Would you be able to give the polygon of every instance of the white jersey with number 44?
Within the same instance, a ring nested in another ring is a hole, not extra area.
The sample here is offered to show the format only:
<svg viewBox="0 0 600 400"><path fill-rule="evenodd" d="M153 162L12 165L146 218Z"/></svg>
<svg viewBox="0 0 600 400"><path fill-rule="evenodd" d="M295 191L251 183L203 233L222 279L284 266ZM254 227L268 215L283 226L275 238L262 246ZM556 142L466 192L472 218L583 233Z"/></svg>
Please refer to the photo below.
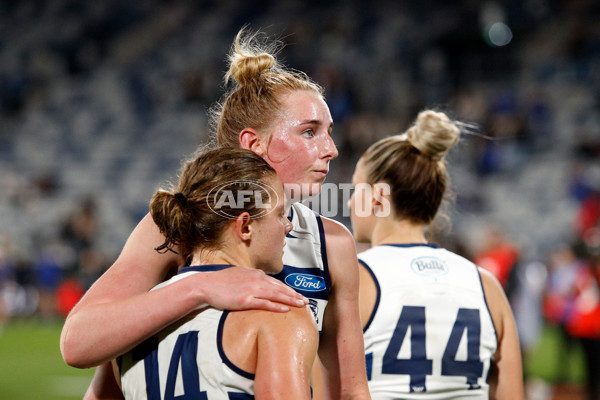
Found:
<svg viewBox="0 0 600 400"><path fill-rule="evenodd" d="M359 254L359 260L371 274L376 283L378 296L374 311L365 328L365 349L370 391L373 399L488 399L489 388L486 382L492 358L497 348L497 337L484 293L479 273L475 265L462 257L433 245L385 245L377 246Z"/></svg>

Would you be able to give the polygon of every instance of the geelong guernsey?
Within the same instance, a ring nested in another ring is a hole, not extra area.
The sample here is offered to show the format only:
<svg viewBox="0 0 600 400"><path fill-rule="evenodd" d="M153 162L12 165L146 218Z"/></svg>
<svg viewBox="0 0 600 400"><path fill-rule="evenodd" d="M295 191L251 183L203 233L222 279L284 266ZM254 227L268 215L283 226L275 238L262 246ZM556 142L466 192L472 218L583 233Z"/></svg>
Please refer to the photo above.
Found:
<svg viewBox="0 0 600 400"><path fill-rule="evenodd" d="M478 270L473 263L449 251L430 245L385 245L377 246L359 254L359 260L371 274L376 283L378 296L374 311L364 330L365 347L369 388L373 399L488 399L489 388L486 381L492 359L497 347L497 336L487 304Z"/></svg>
<svg viewBox="0 0 600 400"><path fill-rule="evenodd" d="M289 218L293 225L293 229L286 237L286 244L283 257L284 268L281 272L273 276L294 289L309 299L309 305L317 324L319 331L321 331L324 311L328 301L331 284L327 260L325 236L321 217L301 203L295 203L291 206Z"/></svg>
<svg viewBox="0 0 600 400"><path fill-rule="evenodd" d="M162 400L173 399L238 400L254 399L254 375L244 371L233 364L226 356L222 346L223 326L228 312L208 307L174 324L153 337L147 340L119 358L122 390L126 400ZM183 267L179 274L157 287L170 284L191 274L218 270L230 267L221 265L209 266Z"/></svg>

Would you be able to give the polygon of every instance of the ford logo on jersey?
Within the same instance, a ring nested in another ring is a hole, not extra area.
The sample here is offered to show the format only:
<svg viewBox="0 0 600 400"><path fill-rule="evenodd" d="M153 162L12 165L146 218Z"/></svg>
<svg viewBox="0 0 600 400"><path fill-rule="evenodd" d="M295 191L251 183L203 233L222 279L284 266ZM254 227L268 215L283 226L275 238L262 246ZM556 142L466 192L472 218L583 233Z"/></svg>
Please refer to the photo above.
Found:
<svg viewBox="0 0 600 400"><path fill-rule="evenodd" d="M416 273L420 275L429 276L438 276L446 274L448 271L448 267L444 261L435 257L427 256L423 257L419 257L412 260L411 265L412 270Z"/></svg>
<svg viewBox="0 0 600 400"><path fill-rule="evenodd" d="M289 275L285 279L285 283L294 288L300 290L313 292L325 290L324 278L306 274L294 273Z"/></svg>

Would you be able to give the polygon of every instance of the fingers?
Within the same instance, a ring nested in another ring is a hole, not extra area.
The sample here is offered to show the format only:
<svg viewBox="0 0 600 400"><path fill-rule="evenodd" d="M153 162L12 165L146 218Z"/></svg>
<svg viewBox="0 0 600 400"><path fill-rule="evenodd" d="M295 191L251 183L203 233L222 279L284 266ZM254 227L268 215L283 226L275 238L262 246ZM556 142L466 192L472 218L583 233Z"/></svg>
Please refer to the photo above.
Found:
<svg viewBox="0 0 600 400"><path fill-rule="evenodd" d="M308 304L308 299L300 294L290 287L279 281L271 277L266 277L270 279L271 283L275 284L276 288L271 291L267 290L263 294L256 296L259 298L276 302L291 306L298 307L302 307Z"/></svg>
<svg viewBox="0 0 600 400"><path fill-rule="evenodd" d="M267 311L276 312L287 312L291 309L287 306L282 304L267 300L263 299L254 298L249 301L248 306L249 309L263 310Z"/></svg>
<svg viewBox="0 0 600 400"><path fill-rule="evenodd" d="M282 282L266 274L261 270L252 270L253 274L253 277L260 281L253 284L251 282L247 282L250 287L252 297L264 300L283 304L284 305L296 307L302 307L308 304L308 299L293 289Z"/></svg>
<svg viewBox="0 0 600 400"><path fill-rule="evenodd" d="M284 284L271 277L265 275L259 285L254 284L248 285L245 301L243 308L264 310L276 312L286 312L290 310L290 307L305 307L308 303L308 299L303 296Z"/></svg>
<svg viewBox="0 0 600 400"><path fill-rule="evenodd" d="M204 281L202 302L207 303L216 308L234 310L257 309L278 312L287 312L292 307L303 307L308 303L308 299L283 283L259 270L237 266L226 270L207 273L204 277L209 279Z"/></svg>

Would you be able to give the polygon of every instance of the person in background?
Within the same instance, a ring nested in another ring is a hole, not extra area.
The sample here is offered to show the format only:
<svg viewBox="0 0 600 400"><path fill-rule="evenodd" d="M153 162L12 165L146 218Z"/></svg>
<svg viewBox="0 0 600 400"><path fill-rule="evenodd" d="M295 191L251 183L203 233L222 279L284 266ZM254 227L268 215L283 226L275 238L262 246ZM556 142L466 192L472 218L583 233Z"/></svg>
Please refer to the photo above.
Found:
<svg viewBox="0 0 600 400"><path fill-rule="evenodd" d="M448 182L444 156L459 139L460 128L443 113L427 109L419 114L416 121L404 134L383 139L372 145L358 161L353 177L354 192L349 202L354 236L357 241L371 243L372 247L358 255L360 263L360 310L364 332L367 372L372 399L484 399L488 398L518 400L524 398L521 358L517 331L509 303L499 282L493 275L460 256L428 242L426 236L427 228L434 218L445 195Z"/></svg>

